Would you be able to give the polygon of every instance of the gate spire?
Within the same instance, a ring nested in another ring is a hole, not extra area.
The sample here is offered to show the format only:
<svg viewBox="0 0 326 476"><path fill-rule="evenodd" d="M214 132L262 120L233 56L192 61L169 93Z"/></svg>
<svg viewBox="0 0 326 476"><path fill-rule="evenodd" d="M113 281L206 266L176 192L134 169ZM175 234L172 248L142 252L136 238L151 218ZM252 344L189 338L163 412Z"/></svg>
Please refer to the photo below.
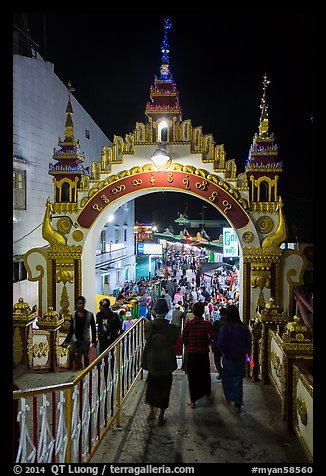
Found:
<svg viewBox="0 0 326 476"><path fill-rule="evenodd" d="M161 49L162 55L161 67L160 69L161 75L160 79L163 80L168 80L172 79L172 76L169 70L169 53L168 34L168 30L172 28L172 24L168 18L164 18L164 28L165 32L163 41Z"/></svg>
<svg viewBox="0 0 326 476"><path fill-rule="evenodd" d="M259 133L259 137L262 138L267 138L268 136L268 130L269 126L268 119L268 105L266 97L266 91L267 87L270 82L267 78L267 77L266 73L263 78L263 95L261 101L260 109L262 110L260 120Z"/></svg>
<svg viewBox="0 0 326 476"><path fill-rule="evenodd" d="M179 101L179 94L172 76L170 69L168 35L168 30L172 28L172 24L168 18L164 18L164 30L165 30L163 42L161 47L162 57L160 71L160 77L155 76L154 84L150 88L150 102L147 101L145 113L149 120L149 128L153 127L153 139L157 142L169 142L173 140L172 124L182 121L182 113Z"/></svg>
<svg viewBox="0 0 326 476"><path fill-rule="evenodd" d="M257 211L261 209L263 202L269 206L269 209L276 211L279 199L278 192L278 180L283 167L282 162L278 161L278 148L274 138L274 133L269 134L268 105L266 95L266 91L267 87L270 82L267 78L266 74L263 75L263 93L260 106L261 112L259 127L259 132L255 133L246 165L246 173L251 185L250 202L251 200L251 209Z"/></svg>
<svg viewBox="0 0 326 476"><path fill-rule="evenodd" d="M74 127L72 118L73 110L70 98L71 92L75 90L69 81L67 85L68 95L68 102L66 108L66 119L64 132L65 136L63 140L59 137L58 144L61 149L54 149L53 159L57 161L57 164L50 163L48 173L53 176L54 188L54 195L55 211L60 212L63 208L72 210L77 207L77 202L78 188L82 177L88 173L82 164L85 159L85 155L80 150L80 141L75 139L74 134ZM64 208L60 205L64 203Z"/></svg>

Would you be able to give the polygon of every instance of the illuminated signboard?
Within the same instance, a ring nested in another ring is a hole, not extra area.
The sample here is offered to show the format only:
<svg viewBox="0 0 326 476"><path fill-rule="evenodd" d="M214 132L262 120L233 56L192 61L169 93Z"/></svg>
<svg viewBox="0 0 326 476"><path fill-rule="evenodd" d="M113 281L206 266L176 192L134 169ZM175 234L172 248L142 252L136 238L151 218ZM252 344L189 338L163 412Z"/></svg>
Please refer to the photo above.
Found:
<svg viewBox="0 0 326 476"><path fill-rule="evenodd" d="M239 256L238 249L238 241L236 233L234 232L233 228L223 228L223 256L226 257L237 257Z"/></svg>
<svg viewBox="0 0 326 476"><path fill-rule="evenodd" d="M152 243L138 243L138 254L145 255L161 255L163 254L162 249L162 244Z"/></svg>

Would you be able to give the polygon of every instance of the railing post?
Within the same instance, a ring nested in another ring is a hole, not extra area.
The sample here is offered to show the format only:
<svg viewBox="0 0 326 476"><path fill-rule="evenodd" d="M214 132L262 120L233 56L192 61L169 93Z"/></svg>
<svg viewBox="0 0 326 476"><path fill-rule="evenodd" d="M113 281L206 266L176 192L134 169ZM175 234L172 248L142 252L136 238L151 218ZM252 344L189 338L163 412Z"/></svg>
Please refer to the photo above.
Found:
<svg viewBox="0 0 326 476"><path fill-rule="evenodd" d="M118 378L116 396L116 400L118 411L117 409L116 418L116 426L120 426L120 416L121 396L121 386L122 382L121 367L121 360L120 356L121 346L121 342L120 340L117 344L116 349L116 363L118 371Z"/></svg>
<svg viewBox="0 0 326 476"><path fill-rule="evenodd" d="M66 390L66 421L67 435L68 437L67 441L67 445L65 461L66 463L70 463L71 461L71 451L72 443L71 445L72 427L72 400L73 388L71 387Z"/></svg>
<svg viewBox="0 0 326 476"><path fill-rule="evenodd" d="M311 329L305 325L300 316L295 315L292 322L288 322L284 331L281 337L282 341L282 348L286 358L286 386L284 406L284 417L287 430L293 429L293 401L294 397L293 392L293 367L295 362L307 360L312 360L313 356L313 341Z"/></svg>

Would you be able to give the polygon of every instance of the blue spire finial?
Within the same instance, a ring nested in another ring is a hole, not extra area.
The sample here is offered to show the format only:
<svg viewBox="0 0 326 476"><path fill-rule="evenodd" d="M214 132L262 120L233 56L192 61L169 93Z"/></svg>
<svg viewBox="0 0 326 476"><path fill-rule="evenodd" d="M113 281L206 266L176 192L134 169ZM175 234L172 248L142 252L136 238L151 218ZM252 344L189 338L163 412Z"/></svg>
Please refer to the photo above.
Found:
<svg viewBox="0 0 326 476"><path fill-rule="evenodd" d="M165 32L163 41L161 49L162 55L162 65L160 71L161 69L161 79L165 80L169 80L171 77L171 75L169 71L169 59L168 52L169 54L168 35L168 30L172 28L172 25L169 19L165 17L164 22L164 26Z"/></svg>

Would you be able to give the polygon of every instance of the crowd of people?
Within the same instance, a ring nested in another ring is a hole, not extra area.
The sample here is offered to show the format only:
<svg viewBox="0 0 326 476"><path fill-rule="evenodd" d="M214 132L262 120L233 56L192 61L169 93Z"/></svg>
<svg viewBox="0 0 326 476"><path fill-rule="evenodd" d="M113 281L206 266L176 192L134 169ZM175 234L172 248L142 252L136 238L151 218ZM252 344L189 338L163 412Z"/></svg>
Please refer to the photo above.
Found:
<svg viewBox="0 0 326 476"><path fill-rule="evenodd" d="M246 360L251 351L251 334L249 328L241 321L238 306L229 303L220 313L226 316L220 319L221 323L219 326L214 326L211 320L204 318L204 302L198 301L192 304L192 317L186 321L181 332L181 338L185 349L184 358L184 369L187 375L190 399L187 403L189 408L195 409L199 400L204 396L209 403L213 403L211 388L211 376L210 349L214 351L214 359L216 367L219 372L218 377L221 381L225 398L228 403L233 402L235 410L239 413L243 404L243 378L245 374ZM164 425L167 420L165 413L169 405L170 394L173 382L172 374L177 368L176 345L180 331L176 325L166 319L169 309L165 297L159 297L154 306L155 319L145 322L145 337L146 343L143 355L142 366L148 373L145 400L150 408L147 420L151 421L156 418L155 410L159 409L158 425Z"/></svg>
<svg viewBox="0 0 326 476"><path fill-rule="evenodd" d="M161 276L155 275L152 279L144 277L133 283L125 283L116 299L120 302L131 294L138 296L139 316L132 320L131 311L113 310L109 299L101 299L96 317L85 308L85 298L79 296L76 301L76 310L72 317L68 334L62 345L70 348L77 368L81 369L89 364L88 352L91 344L97 348L98 355L105 351L109 346L139 318L145 318L145 347L141 366L148 371L146 394L146 401L150 407L148 421L156 419L156 408L159 409L158 424L163 426L166 422L165 412L169 405L169 399L173 381L172 374L177 368L177 356L182 356L182 368L187 374L189 388L190 400L186 405L195 410L198 400L204 397L211 403L211 373L210 352L213 352L218 381L222 382L225 399L233 403L238 412L243 402L243 379L245 371L246 357L250 355L251 335L247 326L241 321L238 308L239 302L238 276L235 268L229 270L222 266L213 273L204 275L194 261L194 269L187 275L187 267L178 264L174 269L166 266Z"/></svg>
<svg viewBox="0 0 326 476"><path fill-rule="evenodd" d="M172 373L177 367L176 355L180 355L177 344L180 339L184 349L182 369L186 372L188 378L190 401L186 404L194 410L198 400L203 397L212 403L210 351L212 351L218 379L222 384L226 402L233 402L235 409L239 413L243 402L243 380L247 358L251 351L251 334L249 328L240 320L238 277L235 267L229 270L222 266L210 275L203 274L198 266L191 278L187 278L186 269L178 265L172 270L166 266L160 279L153 282L142 280L136 284L142 296L142 308L141 315L147 319L145 326L145 335L146 343L142 365L148 371L146 401L150 407L148 421L155 420L155 407L160 410L157 424L162 425L166 422L165 412L168 407L172 383ZM165 331L169 329L169 337L162 338L158 346L158 328L163 336ZM162 295L157 295L158 281ZM179 270L179 279L176 278Z"/></svg>

